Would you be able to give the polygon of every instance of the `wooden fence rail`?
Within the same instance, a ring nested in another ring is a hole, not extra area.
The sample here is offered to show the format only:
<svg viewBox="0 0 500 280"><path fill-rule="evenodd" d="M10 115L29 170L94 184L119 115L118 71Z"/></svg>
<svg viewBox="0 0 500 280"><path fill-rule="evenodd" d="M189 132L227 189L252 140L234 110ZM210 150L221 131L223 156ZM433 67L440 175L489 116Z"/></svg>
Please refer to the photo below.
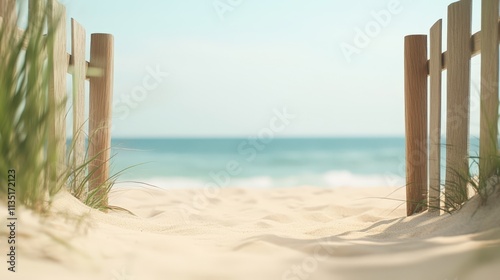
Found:
<svg viewBox="0 0 500 280"><path fill-rule="evenodd" d="M481 31L471 36L472 0L463 0L448 5L447 51L442 53L442 20L438 20L430 30L430 53L428 61L426 35L410 35L405 38L405 89L406 133L406 151L407 215L423 212L429 205L431 210L461 205L467 198L467 178L469 174L470 70L470 61L473 56L481 53L480 143L479 178L489 179L495 170L494 161L497 155L498 145L498 128L499 38L500 29L499 18L499 0L482 0ZM442 204L440 147L441 149L441 85L443 69L447 71L447 88L446 143L445 205ZM428 75L430 80L430 95L429 123L427 123L427 89Z"/></svg>
<svg viewBox="0 0 500 280"><path fill-rule="evenodd" d="M53 45L48 48L53 51L44 54L52 70L49 85L49 101L56 110L50 123L49 140L49 145L54 145L58 150L58 156L56 168L56 174L60 174L69 167L74 170L85 163L85 122L84 118L85 110L85 82L89 79L90 87L90 104L88 136L89 151L87 157L91 162L88 169L88 173L90 177L88 189L92 190L101 187L106 181L109 175L111 112L113 85L113 36L109 34L91 34L91 47L90 62L85 61L85 30L75 19L71 19L71 54L67 54L66 37L66 11L63 5L54 0L49 0L49 22L55 27ZM69 162L66 158L66 108L65 103L67 95L66 86L67 74L71 74L72 78L73 116L73 128L71 157ZM0 26L5 29L11 28L18 33L17 38L21 38L24 31L17 27L16 0L0 0ZM81 183L85 174L79 174L76 179L77 183ZM107 200L102 203L107 205ZM34 3L30 1L30 5Z"/></svg>

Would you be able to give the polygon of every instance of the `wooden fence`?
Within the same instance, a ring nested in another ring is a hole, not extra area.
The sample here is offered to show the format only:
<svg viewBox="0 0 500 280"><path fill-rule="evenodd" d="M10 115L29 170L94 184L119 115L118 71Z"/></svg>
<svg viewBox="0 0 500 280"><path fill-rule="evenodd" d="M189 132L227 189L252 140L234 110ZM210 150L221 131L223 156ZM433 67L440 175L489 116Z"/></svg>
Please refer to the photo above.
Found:
<svg viewBox="0 0 500 280"><path fill-rule="evenodd" d="M54 166L58 175L69 166L74 170L85 163L85 138L88 137L88 152L87 159L91 160L88 168L89 180L89 190L95 189L102 185L109 177L109 173L111 113L113 78L113 36L109 34L91 34L90 62L85 61L86 37L85 29L75 20L71 18L71 53L67 54L67 45L66 13L64 5L52 0L49 3L49 20L52 26L55 26L53 46L42 51L51 66L51 75L49 85L49 100L56 112L50 121L51 125L49 133L49 145L55 145L58 151L58 166ZM19 34L16 38L21 38L23 32L17 26L16 0L0 0L0 23L5 30L11 28ZM66 152L66 108L67 90L66 86L67 74L72 75L73 117L73 128L71 157L67 161ZM85 102L85 83L88 79L90 84L89 99L89 108L88 135L85 135L84 127L86 122L84 118ZM85 173L75 179L81 183ZM51 50L51 53L46 53L47 49Z"/></svg>
<svg viewBox="0 0 500 280"><path fill-rule="evenodd" d="M429 59L427 55L427 35L410 35L405 37L405 67L406 154L407 211L408 215L424 211L429 207L429 211L463 203L467 198L467 178L469 170L469 147L470 61L473 56L481 53L480 119L479 178L489 178L495 170L495 159L497 154L498 118L499 101L498 94L499 72L499 0L482 0L481 31L471 36L472 0L462 0L451 4L448 8L447 37L447 51L442 53L442 20L438 20L430 29ZM441 145L441 91L442 73L447 70L447 87L446 92L447 104L446 127L446 168L444 192L444 205L441 199L440 149ZM430 92L428 109L428 81Z"/></svg>

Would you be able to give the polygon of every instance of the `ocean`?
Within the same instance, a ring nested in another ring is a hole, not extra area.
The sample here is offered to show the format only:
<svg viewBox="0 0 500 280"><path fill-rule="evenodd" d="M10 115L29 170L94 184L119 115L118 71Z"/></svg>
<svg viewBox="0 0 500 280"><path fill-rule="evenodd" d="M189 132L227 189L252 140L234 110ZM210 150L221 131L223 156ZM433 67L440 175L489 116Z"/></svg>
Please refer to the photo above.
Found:
<svg viewBox="0 0 500 280"><path fill-rule="evenodd" d="M405 186L405 142L403 137L392 138L284 138L270 139L265 143L249 138L210 139L198 138L182 139L178 138L160 139L112 139L112 147L111 174L120 173L117 180L118 185L150 184L162 188L193 188L202 187L208 184L215 184L222 187L286 187L310 185L314 186L331 187ZM471 139L471 154L477 153L477 139ZM444 163L444 144L442 152Z"/></svg>

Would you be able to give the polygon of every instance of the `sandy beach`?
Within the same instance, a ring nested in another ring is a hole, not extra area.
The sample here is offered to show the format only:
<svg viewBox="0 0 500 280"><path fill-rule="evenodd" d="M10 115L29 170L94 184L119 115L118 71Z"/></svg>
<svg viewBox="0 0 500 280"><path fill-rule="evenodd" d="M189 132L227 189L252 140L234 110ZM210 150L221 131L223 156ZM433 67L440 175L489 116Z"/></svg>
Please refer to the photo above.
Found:
<svg viewBox="0 0 500 280"><path fill-rule="evenodd" d="M500 280L500 166L498 137L499 101L499 1L448 0L444 1L245 1L228 0L198 1L28 1L0 0L0 256L0 280L227 280L387 280ZM424 211L422 205L437 208L441 197L454 212ZM485 201L468 195L479 193Z"/></svg>
<svg viewBox="0 0 500 280"><path fill-rule="evenodd" d="M454 215L425 213L411 217L405 217L405 207L400 200L404 198L404 189L384 188L331 188L301 187L294 188L261 189L227 188L206 196L208 203L198 205L192 198L204 196L202 189L165 190L146 188L127 188L115 189L110 196L110 204L125 208L134 214L116 210L106 214L86 207L67 193L62 193L54 200L51 214L44 219L26 210L19 212L17 273L8 273L5 262L0 274L2 279L113 279L120 280L145 279L497 279L500 272L500 200L498 196L493 197L487 206L478 208L475 198ZM7 237L6 227L1 227L1 236Z"/></svg>

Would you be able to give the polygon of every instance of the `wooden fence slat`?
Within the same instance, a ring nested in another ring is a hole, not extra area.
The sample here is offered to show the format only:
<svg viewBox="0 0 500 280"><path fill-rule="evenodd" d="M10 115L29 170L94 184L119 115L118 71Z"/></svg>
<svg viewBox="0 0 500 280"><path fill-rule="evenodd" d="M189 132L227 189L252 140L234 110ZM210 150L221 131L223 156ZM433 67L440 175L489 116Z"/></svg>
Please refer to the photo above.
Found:
<svg viewBox="0 0 500 280"><path fill-rule="evenodd" d="M446 139L447 143L446 150L446 186L445 195L447 207L461 205L467 198L467 184L468 168L469 118L470 88L471 30L471 22L472 0L463 0L448 6L448 53L447 62L448 66L447 81L447 114Z"/></svg>
<svg viewBox="0 0 500 280"><path fill-rule="evenodd" d="M405 91L406 131L406 183L407 215L411 215L425 210L427 201L427 188L428 184L427 161L427 97L427 35L411 35L405 37L404 63Z"/></svg>
<svg viewBox="0 0 500 280"><path fill-rule="evenodd" d="M76 20L71 19L71 25L72 29L71 36L72 67L73 100L73 143L72 160L73 170L75 170L85 162L85 133L84 129L85 91L86 69L85 50L85 39L86 35L85 30ZM85 175L82 170L75 179L77 185L81 184Z"/></svg>
<svg viewBox="0 0 500 280"><path fill-rule="evenodd" d="M66 121L65 117L66 109L65 105L67 92L66 91L66 77L68 69L66 46L66 13L65 6L55 1L51 1L50 18L55 29L53 31L53 44L52 53L48 55L51 60L52 70L51 77L49 83L49 96L52 106L54 106L54 114L51 123L51 127L49 133L49 145L55 145L57 153L56 166L56 174L58 181L62 179L62 173L66 168Z"/></svg>
<svg viewBox="0 0 500 280"><path fill-rule="evenodd" d="M109 34L91 34L91 50L89 67L101 69L101 75L99 76L90 78L89 139L89 158L94 160L90 163L89 171L92 175L90 181L89 190L93 190L100 187L105 183L109 176L109 167L111 136L111 112L113 79L113 36ZM102 202L103 206L107 206L107 200Z"/></svg>
<svg viewBox="0 0 500 280"><path fill-rule="evenodd" d="M442 21L441 19L432 26L430 33L430 57L429 64L430 86L430 106L429 155L429 211L437 211L440 207L440 165L441 129L441 106L442 64L441 56L442 52Z"/></svg>
<svg viewBox="0 0 500 280"><path fill-rule="evenodd" d="M498 94L499 72L499 59L498 28L499 4L499 0L482 0L481 53L481 92L480 135L480 141L479 178L485 180L493 175L495 166L495 158L497 155L498 146L497 142L498 132L498 111L499 101Z"/></svg>

